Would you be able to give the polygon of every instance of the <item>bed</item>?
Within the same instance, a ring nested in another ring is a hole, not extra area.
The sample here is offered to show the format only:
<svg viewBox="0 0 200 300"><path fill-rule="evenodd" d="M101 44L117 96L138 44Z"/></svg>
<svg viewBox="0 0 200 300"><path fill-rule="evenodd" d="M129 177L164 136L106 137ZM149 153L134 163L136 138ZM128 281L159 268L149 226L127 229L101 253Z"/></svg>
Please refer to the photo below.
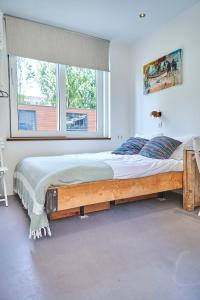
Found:
<svg viewBox="0 0 200 300"><path fill-rule="evenodd" d="M19 163L16 169L14 177L15 181L15 191L19 196L31 219L30 232L30 237L37 238L47 234L51 235L47 214L52 219L78 214L82 215L91 211L108 208L111 201L123 201L122 199L127 199L137 200L151 197L156 195L161 192L183 188L183 161L172 159L155 159L149 158L139 155L116 155L109 152L102 152L100 153L94 153L45 157L34 157L25 159Z"/></svg>

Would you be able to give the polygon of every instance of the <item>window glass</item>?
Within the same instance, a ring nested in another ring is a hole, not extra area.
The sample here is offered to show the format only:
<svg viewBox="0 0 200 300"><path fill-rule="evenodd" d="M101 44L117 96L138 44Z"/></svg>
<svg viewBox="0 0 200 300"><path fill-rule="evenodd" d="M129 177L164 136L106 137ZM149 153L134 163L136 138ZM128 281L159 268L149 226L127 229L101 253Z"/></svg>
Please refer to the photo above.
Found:
<svg viewBox="0 0 200 300"><path fill-rule="evenodd" d="M46 130L44 131L53 130L57 130L57 110L56 87L56 64L39 61L34 60L20 57L17 57L17 99L18 121L18 130Z"/></svg>
<svg viewBox="0 0 200 300"><path fill-rule="evenodd" d="M36 130L36 112L31 110L25 110L18 109L18 126L19 130Z"/></svg>
<svg viewBox="0 0 200 300"><path fill-rule="evenodd" d="M90 131L95 132L97 129L96 119L97 101L97 95L96 88L97 90L96 77L96 71L94 70L81 68L70 66L66 66L66 128L67 131Z"/></svg>
<svg viewBox="0 0 200 300"><path fill-rule="evenodd" d="M88 115L86 114L81 113L67 112L66 115L66 130L72 131L79 130L87 131L88 129Z"/></svg>

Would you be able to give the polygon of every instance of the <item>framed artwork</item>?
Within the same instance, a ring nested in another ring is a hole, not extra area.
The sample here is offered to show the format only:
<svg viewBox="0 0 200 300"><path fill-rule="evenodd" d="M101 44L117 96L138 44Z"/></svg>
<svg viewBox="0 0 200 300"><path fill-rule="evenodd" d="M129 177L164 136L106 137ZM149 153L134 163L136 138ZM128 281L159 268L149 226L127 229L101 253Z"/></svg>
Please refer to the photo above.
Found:
<svg viewBox="0 0 200 300"><path fill-rule="evenodd" d="M143 69L144 89L144 94L148 94L153 93L159 91L163 89L169 88L182 83L182 49L179 49L169 54L149 63L145 65L144 65Z"/></svg>

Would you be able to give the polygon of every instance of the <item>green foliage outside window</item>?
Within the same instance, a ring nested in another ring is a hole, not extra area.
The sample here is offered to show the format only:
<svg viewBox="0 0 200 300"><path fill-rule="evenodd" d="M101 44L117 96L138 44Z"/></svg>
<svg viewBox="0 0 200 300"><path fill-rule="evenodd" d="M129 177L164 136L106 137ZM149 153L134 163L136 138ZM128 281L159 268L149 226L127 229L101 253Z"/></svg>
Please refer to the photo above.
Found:
<svg viewBox="0 0 200 300"><path fill-rule="evenodd" d="M95 109L96 107L96 75L94 70L88 69L83 69L70 66L66 66L66 79L67 77L66 83L68 106L70 108L76 108Z"/></svg>
<svg viewBox="0 0 200 300"><path fill-rule="evenodd" d="M27 82L35 82L39 88L43 97L39 105L45 105L56 106L56 73L55 64L34 61L32 64L32 60L18 57L17 60L18 86L18 104L28 104L26 100L27 96L27 92L25 93ZM96 109L96 74L95 70L79 68L70 66L65 66L66 76L66 87L67 93L66 98L68 103L67 108Z"/></svg>
<svg viewBox="0 0 200 300"><path fill-rule="evenodd" d="M56 71L55 66L54 64L44 63L39 63L38 66L37 71L35 75L35 78L37 83L40 88L41 92L45 99L45 102L51 105L52 106L56 106Z"/></svg>

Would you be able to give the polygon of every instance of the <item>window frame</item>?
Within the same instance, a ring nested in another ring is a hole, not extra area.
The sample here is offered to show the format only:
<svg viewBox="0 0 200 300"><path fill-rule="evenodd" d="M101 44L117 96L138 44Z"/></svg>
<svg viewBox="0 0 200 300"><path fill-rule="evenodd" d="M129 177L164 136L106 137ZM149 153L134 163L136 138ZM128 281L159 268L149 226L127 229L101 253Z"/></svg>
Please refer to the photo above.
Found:
<svg viewBox="0 0 200 300"><path fill-rule="evenodd" d="M11 137L37 138L38 137L63 137L71 139L72 138L108 138L110 130L109 129L109 111L110 113L109 104L109 74L110 73L96 70L97 103L96 112L96 121L97 131L66 131L66 119L65 115L66 109L66 80L65 65L56 64L56 75L57 89L56 93L57 99L57 103L56 107L57 111L57 130L42 131L38 130L29 131L27 130L18 130L18 120L17 87L17 67L16 60L17 56L8 56L9 62L10 99Z"/></svg>

